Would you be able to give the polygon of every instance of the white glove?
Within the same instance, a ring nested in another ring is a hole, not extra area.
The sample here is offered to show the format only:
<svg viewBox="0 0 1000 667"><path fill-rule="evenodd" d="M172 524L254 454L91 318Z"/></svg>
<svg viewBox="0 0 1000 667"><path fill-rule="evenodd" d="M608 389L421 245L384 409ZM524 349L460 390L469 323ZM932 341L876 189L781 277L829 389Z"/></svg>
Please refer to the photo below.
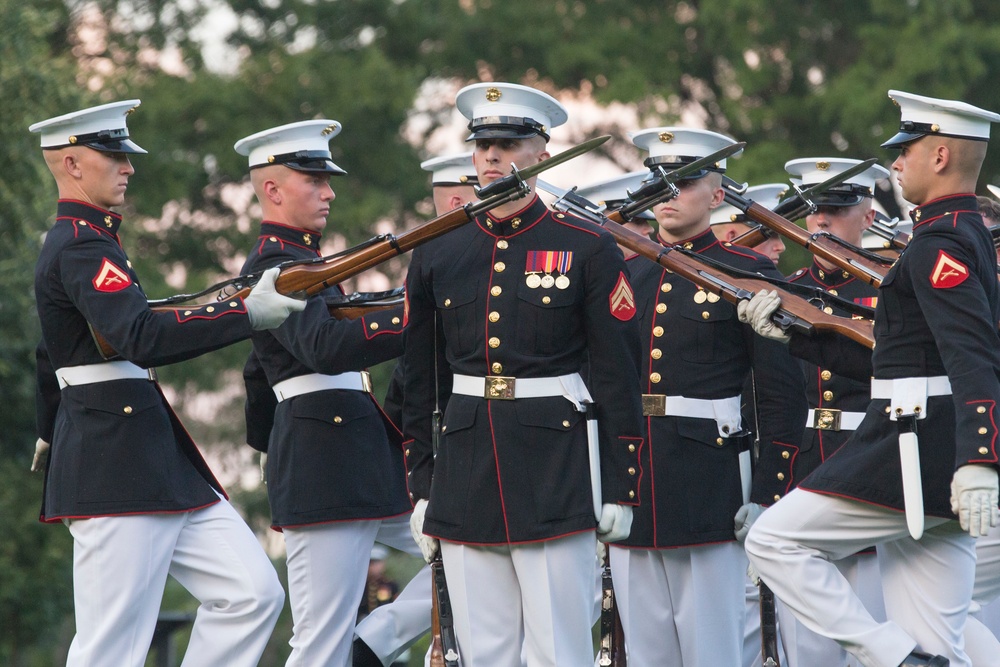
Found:
<svg viewBox="0 0 1000 667"><path fill-rule="evenodd" d="M600 520L597 527L597 536L600 541L608 543L623 540L629 536L633 517L631 506L608 503L603 503Z"/></svg>
<svg viewBox="0 0 1000 667"><path fill-rule="evenodd" d="M267 453L265 452L260 452L259 459L260 477L260 481L266 485L267 483L266 473Z"/></svg>
<svg viewBox="0 0 1000 667"><path fill-rule="evenodd" d="M608 555L607 552L607 547L605 543L598 539L596 542L596 553L599 567L603 565Z"/></svg>
<svg viewBox="0 0 1000 667"><path fill-rule="evenodd" d="M968 531L972 537L979 537L987 534L992 526L996 526L998 519L998 472L993 466L981 464L962 465L955 471L951 484L951 510L958 516L962 530Z"/></svg>
<svg viewBox="0 0 1000 667"><path fill-rule="evenodd" d="M737 307L738 318L741 322L749 324L755 332L763 337L786 343L791 337L772 322L771 315L781 306L781 300L776 291L761 290L749 300L742 300L738 302Z"/></svg>
<svg viewBox="0 0 1000 667"><path fill-rule="evenodd" d="M410 518L410 527L412 536L420 549L426 562L430 564L438 552L440 547L439 542L436 538L430 537L424 534L422 529L424 522L425 515L429 500L421 499L416 502Z"/></svg>
<svg viewBox="0 0 1000 667"><path fill-rule="evenodd" d="M47 462L50 445L50 443L40 438L37 438L36 442L34 454L30 470L35 472L44 470Z"/></svg>
<svg viewBox="0 0 1000 667"><path fill-rule="evenodd" d="M281 294L275 290L275 282L280 272L279 267L273 267L264 272L259 280L250 293L244 300L251 326L255 330L263 330L275 328L284 322L291 312L302 311L305 307L305 301L291 298Z"/></svg>
<svg viewBox="0 0 1000 667"><path fill-rule="evenodd" d="M741 506L738 510L734 518L735 534L736 539L739 543L743 543L752 525L764 510L761 505L754 503L748 503Z"/></svg>

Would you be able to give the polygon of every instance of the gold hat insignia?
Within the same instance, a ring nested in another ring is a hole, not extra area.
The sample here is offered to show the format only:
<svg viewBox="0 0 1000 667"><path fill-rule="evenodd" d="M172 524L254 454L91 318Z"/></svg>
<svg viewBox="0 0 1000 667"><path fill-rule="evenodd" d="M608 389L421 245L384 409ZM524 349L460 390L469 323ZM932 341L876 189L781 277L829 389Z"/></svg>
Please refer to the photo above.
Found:
<svg viewBox="0 0 1000 667"><path fill-rule="evenodd" d="M485 90L486 100L490 102L496 102L501 98L502 94L499 88L494 87L490 87Z"/></svg>
<svg viewBox="0 0 1000 667"><path fill-rule="evenodd" d="M331 124L324 128L321 133L323 137L332 134L337 128L337 124Z"/></svg>
<svg viewBox="0 0 1000 667"><path fill-rule="evenodd" d="M816 163L816 168L822 171L827 171L830 167L830 163L826 161L820 161Z"/></svg>
<svg viewBox="0 0 1000 667"><path fill-rule="evenodd" d="M674 137L674 134L670 132L662 132L658 134L659 140L664 143L668 143L672 141Z"/></svg>

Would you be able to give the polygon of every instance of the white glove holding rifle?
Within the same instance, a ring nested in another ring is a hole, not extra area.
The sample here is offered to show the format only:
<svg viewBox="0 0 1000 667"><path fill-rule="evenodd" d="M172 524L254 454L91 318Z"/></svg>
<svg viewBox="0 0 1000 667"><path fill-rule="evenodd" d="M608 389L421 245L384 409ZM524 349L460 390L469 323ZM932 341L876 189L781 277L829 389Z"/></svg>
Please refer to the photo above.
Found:
<svg viewBox="0 0 1000 667"><path fill-rule="evenodd" d="M764 509L760 504L754 503L746 503L739 508L734 518L734 535L739 543L743 544L750 529L759 516L763 513Z"/></svg>
<svg viewBox="0 0 1000 667"><path fill-rule="evenodd" d="M597 527L597 537L602 542L609 543L624 540L629 536L633 518L631 506L608 503L603 503L600 520Z"/></svg>
<svg viewBox="0 0 1000 667"><path fill-rule="evenodd" d="M276 328L293 312L301 311L305 308L306 302L286 296L276 291L275 282L280 272L279 267L272 267L264 272L258 282L244 301L251 326L255 330L264 330Z"/></svg>
<svg viewBox="0 0 1000 667"><path fill-rule="evenodd" d="M411 533L414 539L421 551L425 561L430 564L438 552L440 547L439 541L435 538L425 535L422 530L426 511L428 504L428 500L424 499L419 499L415 505L410 520Z"/></svg>
<svg viewBox="0 0 1000 667"><path fill-rule="evenodd" d="M777 311L781 304L781 299L776 291L762 290L748 300L741 300L737 305L738 319L742 322L750 325L753 330L762 337L786 343L790 340L790 336L786 333L771 320L771 316Z"/></svg>

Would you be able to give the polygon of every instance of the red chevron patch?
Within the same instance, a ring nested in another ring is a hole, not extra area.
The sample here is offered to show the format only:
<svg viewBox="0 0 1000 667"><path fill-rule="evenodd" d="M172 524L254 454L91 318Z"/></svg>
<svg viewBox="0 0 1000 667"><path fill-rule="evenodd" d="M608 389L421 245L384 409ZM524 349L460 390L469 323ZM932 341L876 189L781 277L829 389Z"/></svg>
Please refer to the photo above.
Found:
<svg viewBox="0 0 1000 667"><path fill-rule="evenodd" d="M936 288L951 288L960 284L965 281L969 274L969 270L964 264L950 256L942 250L939 250L939 255L930 276L932 286Z"/></svg>
<svg viewBox="0 0 1000 667"><path fill-rule="evenodd" d="M635 315L636 309L634 295L631 287L626 277L620 271L620 276L609 298L611 314L618 319L622 321L628 321Z"/></svg>
<svg viewBox="0 0 1000 667"><path fill-rule="evenodd" d="M132 280L128 274L105 257L98 272L93 279L93 284L95 289L101 292L115 292L120 291L132 284Z"/></svg>

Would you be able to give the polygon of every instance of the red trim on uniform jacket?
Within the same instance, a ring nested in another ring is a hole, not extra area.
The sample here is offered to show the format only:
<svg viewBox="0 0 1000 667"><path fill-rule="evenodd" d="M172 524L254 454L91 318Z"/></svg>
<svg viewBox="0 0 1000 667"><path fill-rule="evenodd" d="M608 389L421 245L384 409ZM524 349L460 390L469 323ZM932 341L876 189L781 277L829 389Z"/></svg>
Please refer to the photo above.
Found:
<svg viewBox="0 0 1000 667"><path fill-rule="evenodd" d="M996 407L996 401L985 399L984 400L968 401L966 405L984 404L987 408L992 428L992 435L990 441L990 450L993 458L970 459L969 463L998 463L998 458L996 448L996 444L998 432L997 425L994 415L994 411Z"/></svg>

